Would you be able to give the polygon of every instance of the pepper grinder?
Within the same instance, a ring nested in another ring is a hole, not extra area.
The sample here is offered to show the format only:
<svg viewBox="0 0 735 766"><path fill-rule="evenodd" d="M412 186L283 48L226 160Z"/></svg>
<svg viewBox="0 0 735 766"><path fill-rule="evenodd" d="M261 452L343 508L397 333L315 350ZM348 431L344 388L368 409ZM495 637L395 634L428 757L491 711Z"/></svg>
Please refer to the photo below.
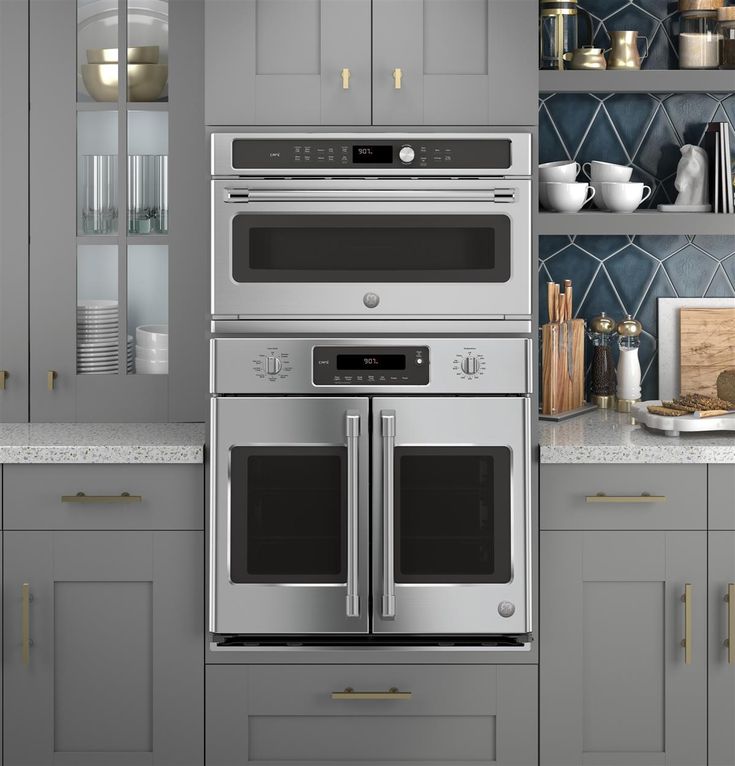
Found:
<svg viewBox="0 0 735 766"><path fill-rule="evenodd" d="M590 390L592 403L596 404L599 409L615 408L616 378L612 350L612 344L615 336L616 322L604 312L590 320L588 336L591 340L593 345L593 353L591 369L591 381Z"/></svg>
<svg viewBox="0 0 735 766"><path fill-rule="evenodd" d="M639 358L640 335L642 331L642 324L628 315L616 325L620 355L617 370L617 411L622 412L630 412L632 404L641 400L641 370Z"/></svg>

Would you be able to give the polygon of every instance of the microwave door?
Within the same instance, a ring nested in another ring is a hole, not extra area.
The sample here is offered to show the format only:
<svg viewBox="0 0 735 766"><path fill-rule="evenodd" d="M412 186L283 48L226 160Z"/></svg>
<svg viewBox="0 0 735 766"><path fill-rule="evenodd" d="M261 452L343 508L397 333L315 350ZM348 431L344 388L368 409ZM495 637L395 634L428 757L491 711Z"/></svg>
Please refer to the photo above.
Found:
<svg viewBox="0 0 735 766"><path fill-rule="evenodd" d="M365 634L369 626L368 539L368 400L363 398L222 397L213 399L211 418L211 602L210 627L213 633L254 635Z"/></svg>
<svg viewBox="0 0 735 766"><path fill-rule="evenodd" d="M527 397L397 398L373 399L373 628L376 634L477 635L522 634L530 631L528 560L529 498L527 486L530 457L528 430L531 408Z"/></svg>

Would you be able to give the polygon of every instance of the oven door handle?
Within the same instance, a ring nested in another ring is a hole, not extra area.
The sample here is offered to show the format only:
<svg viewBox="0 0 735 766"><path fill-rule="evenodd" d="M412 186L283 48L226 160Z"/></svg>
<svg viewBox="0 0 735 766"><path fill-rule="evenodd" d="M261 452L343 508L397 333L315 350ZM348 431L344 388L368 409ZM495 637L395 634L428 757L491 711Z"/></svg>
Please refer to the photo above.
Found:
<svg viewBox="0 0 735 766"><path fill-rule="evenodd" d="M381 612L384 619L396 618L396 604L394 558L394 490L395 486L394 465L396 425L396 415L395 410L382 410L380 415L381 419L381 433L383 441L383 589L381 604Z"/></svg>
<svg viewBox="0 0 735 766"><path fill-rule="evenodd" d="M346 414L345 422L346 428L347 454L347 577L346 614L348 618L360 617L359 590L359 558L358 554L359 546L359 455L360 413L351 409Z"/></svg>
<svg viewBox="0 0 735 766"><path fill-rule="evenodd" d="M500 188L480 191L464 190L381 190L377 189L369 190L253 190L245 188L225 188L224 193L224 202L229 203L244 204L258 202L380 202L385 201L408 202L414 201L419 202L493 202L514 203L517 198L517 190L513 188Z"/></svg>

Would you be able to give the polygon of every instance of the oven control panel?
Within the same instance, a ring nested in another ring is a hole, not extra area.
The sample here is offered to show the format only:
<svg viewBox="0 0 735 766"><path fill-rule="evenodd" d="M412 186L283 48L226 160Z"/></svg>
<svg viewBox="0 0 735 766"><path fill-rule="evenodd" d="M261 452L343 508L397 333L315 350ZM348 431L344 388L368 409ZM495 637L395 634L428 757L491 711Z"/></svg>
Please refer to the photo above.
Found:
<svg viewBox="0 0 735 766"><path fill-rule="evenodd" d="M313 350L313 384L317 386L423 386L429 384L429 364L430 358L428 346L390 346L386 347L354 346L315 346Z"/></svg>
<svg viewBox="0 0 735 766"><path fill-rule="evenodd" d="M479 352L477 348L473 348L467 347L462 352L456 354L452 363L452 368L456 375L463 379L476 379L485 374L486 370L486 359L484 354Z"/></svg>

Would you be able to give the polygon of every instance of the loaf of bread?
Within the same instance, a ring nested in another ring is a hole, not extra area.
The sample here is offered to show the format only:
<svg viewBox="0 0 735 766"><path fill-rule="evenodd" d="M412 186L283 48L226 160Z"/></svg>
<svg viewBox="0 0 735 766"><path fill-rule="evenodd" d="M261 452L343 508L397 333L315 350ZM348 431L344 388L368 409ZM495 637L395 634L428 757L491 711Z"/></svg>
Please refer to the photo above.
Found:
<svg viewBox="0 0 735 766"><path fill-rule="evenodd" d="M717 394L719 398L731 402L735 402L735 368L721 372L717 379Z"/></svg>

